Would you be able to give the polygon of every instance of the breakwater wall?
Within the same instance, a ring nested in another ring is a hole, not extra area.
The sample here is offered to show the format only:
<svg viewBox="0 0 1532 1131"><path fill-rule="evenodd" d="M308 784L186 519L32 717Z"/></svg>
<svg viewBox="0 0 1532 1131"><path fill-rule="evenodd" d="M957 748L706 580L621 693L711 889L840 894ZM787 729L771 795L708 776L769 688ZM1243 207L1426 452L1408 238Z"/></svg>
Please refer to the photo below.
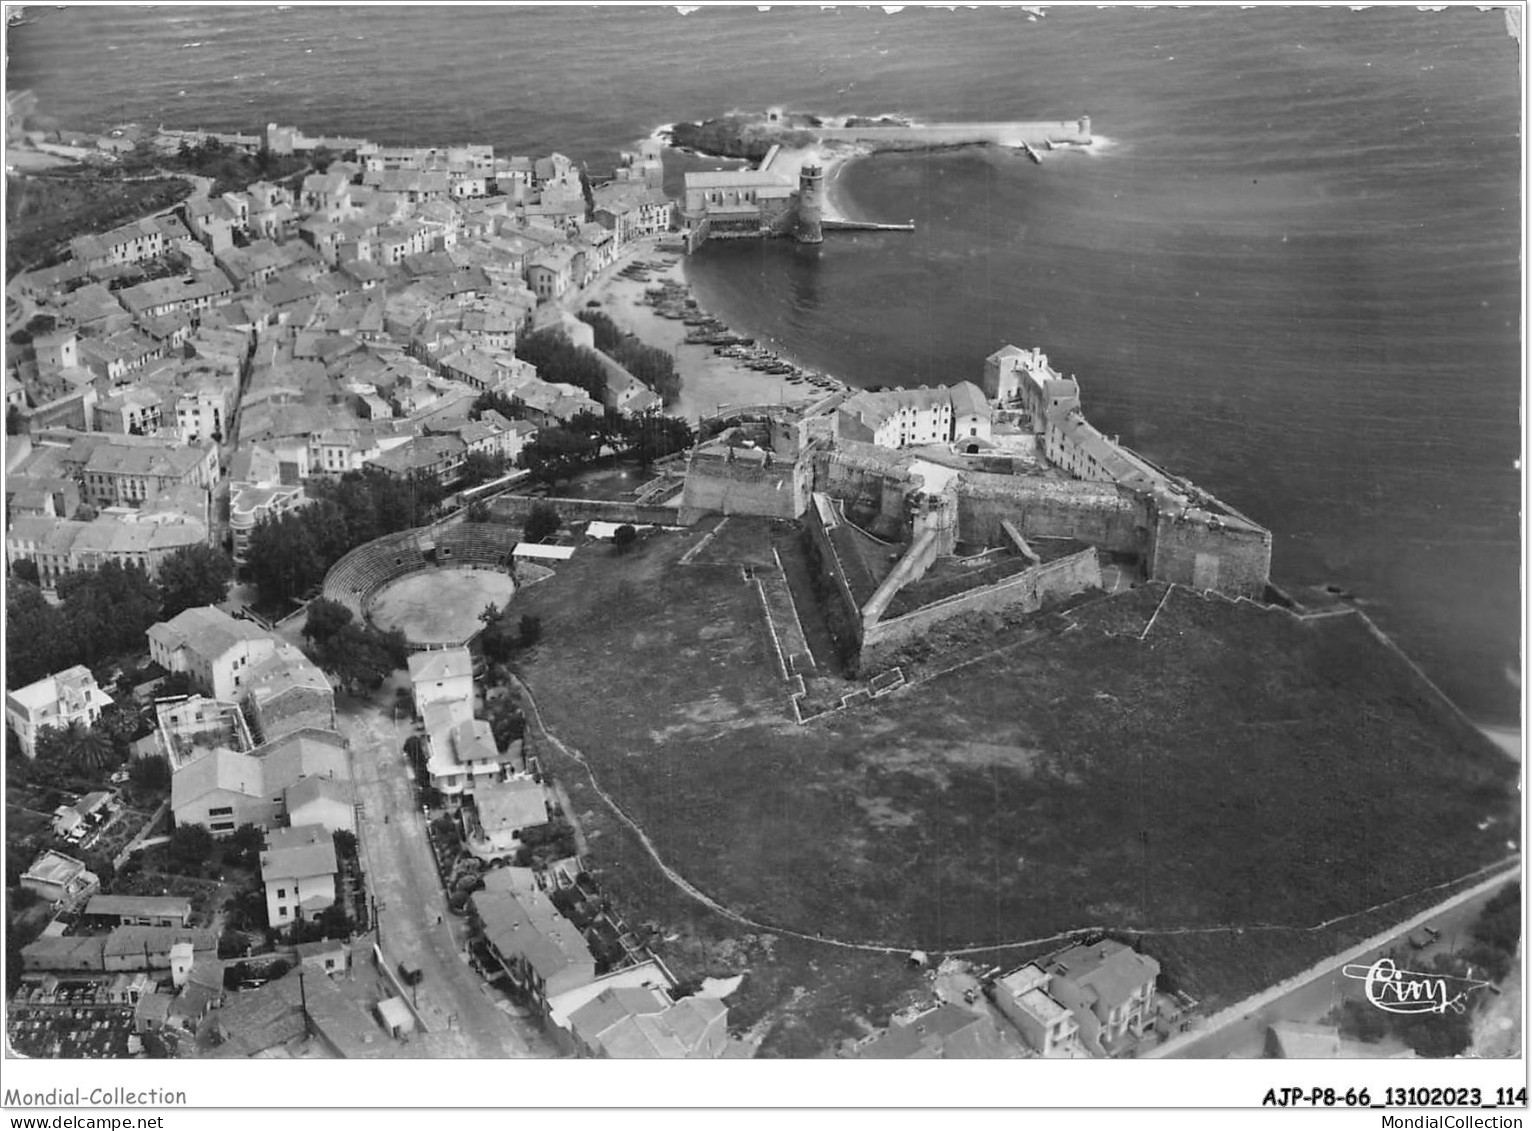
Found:
<svg viewBox="0 0 1532 1131"><path fill-rule="evenodd" d="M1070 121L1033 121L946 123L928 125L828 127L811 130L823 142L838 141L871 144L880 149L917 149L970 144L988 144L1019 148L1024 144L1039 146L1058 145L1089 145L1092 140L1089 116Z"/></svg>

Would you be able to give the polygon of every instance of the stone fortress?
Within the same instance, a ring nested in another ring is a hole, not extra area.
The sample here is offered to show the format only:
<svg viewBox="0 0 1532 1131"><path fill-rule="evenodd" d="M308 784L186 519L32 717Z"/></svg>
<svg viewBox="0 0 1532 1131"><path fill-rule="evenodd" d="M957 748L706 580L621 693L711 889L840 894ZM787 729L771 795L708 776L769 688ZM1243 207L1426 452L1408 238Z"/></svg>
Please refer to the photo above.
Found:
<svg viewBox="0 0 1532 1131"><path fill-rule="evenodd" d="M694 448L689 458L680 519L687 524L710 512L803 521L831 598L827 603L831 626L862 672L873 672L935 625L965 613L1037 610L1091 590L1111 590L1152 579L1236 598L1267 598L1272 535L1243 514L1100 432L1084 417L1078 381L1055 372L1042 352L1007 345L987 358L980 383L875 392L845 390L794 405L739 407L706 423L718 432Z"/></svg>

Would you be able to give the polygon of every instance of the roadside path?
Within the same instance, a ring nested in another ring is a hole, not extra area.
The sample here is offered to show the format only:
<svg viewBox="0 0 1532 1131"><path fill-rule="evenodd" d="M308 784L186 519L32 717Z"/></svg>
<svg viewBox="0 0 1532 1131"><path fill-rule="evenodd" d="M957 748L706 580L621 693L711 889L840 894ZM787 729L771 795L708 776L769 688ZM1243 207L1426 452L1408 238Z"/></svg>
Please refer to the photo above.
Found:
<svg viewBox="0 0 1532 1131"><path fill-rule="evenodd" d="M591 765L578 749L558 738L547 728L533 692L518 676L510 675L538 732L553 746L582 767L592 787L613 814L633 832L662 873L677 888L725 919L758 930L850 950L887 954L906 954L916 950L931 950L949 956L969 956L1070 941L1082 934L1111 929L1105 924L1087 925L1046 936L997 943L955 948L845 940L755 920L719 902L686 879L666 862L644 830L601 786ZM1329 929L1342 922L1382 910L1425 893L1444 889L1462 881L1493 875L1489 883L1501 881L1499 875L1521 859L1517 853L1502 860L1443 883L1433 885L1377 905L1308 926L1263 923L1202 926L1132 928L1132 933L1139 936L1161 936L1278 931L1308 933ZM1433 907L1415 917L1424 922L1437 909ZM1454 896L1449 904L1466 897Z"/></svg>

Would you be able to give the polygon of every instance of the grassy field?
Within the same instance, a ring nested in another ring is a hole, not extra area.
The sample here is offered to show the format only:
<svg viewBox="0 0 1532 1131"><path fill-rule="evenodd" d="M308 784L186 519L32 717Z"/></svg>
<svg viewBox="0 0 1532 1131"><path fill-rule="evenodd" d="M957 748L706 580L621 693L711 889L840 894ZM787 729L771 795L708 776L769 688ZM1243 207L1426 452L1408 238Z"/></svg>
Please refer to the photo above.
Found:
<svg viewBox="0 0 1532 1131"><path fill-rule="evenodd" d="M1436 698L1356 615L1310 620L1152 586L1045 619L1046 631L1017 624L968 654L977 662L807 727L794 726L755 592L734 564L678 565L702 532L652 537L627 557L587 550L514 603L543 617L544 641L523 666L550 728L584 752L604 790L643 827L669 865L721 903L763 924L853 941L940 951L1029 940L1092 927L1139 933L1178 984L1214 1007L1324 955L1358 919L1319 933L1304 929L1449 880L1502 855L1518 838L1514 765ZM566 766L577 808L599 822L592 852L627 919L655 921L715 965L729 966L710 941L740 934L674 888ZM754 955L753 1010L834 993L852 969L882 969L890 960L799 943L797 969ZM797 1053L839 1007L859 1016L873 1007L868 990L860 1007L844 1002L788 1026ZM706 556L715 561L729 545L759 552L737 517ZM1245 933L1157 934L1186 927L1246 927ZM1404 917L1404 904L1378 916L1379 924Z"/></svg>

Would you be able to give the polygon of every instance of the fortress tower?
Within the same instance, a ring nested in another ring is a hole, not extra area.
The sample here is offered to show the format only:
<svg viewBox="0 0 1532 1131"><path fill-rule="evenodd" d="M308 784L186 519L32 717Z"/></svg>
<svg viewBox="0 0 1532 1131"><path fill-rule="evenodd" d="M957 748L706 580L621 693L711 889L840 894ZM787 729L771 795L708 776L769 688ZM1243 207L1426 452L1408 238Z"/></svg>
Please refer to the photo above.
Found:
<svg viewBox="0 0 1532 1131"><path fill-rule="evenodd" d="M806 164L801 167L795 236L797 242L816 244L823 242L822 225L824 206L824 186L823 167L813 164Z"/></svg>
<svg viewBox="0 0 1532 1131"><path fill-rule="evenodd" d="M1082 115L1078 121L1078 129L1079 135L1082 141L1089 142L1092 140L1091 126L1091 120L1089 115Z"/></svg>

